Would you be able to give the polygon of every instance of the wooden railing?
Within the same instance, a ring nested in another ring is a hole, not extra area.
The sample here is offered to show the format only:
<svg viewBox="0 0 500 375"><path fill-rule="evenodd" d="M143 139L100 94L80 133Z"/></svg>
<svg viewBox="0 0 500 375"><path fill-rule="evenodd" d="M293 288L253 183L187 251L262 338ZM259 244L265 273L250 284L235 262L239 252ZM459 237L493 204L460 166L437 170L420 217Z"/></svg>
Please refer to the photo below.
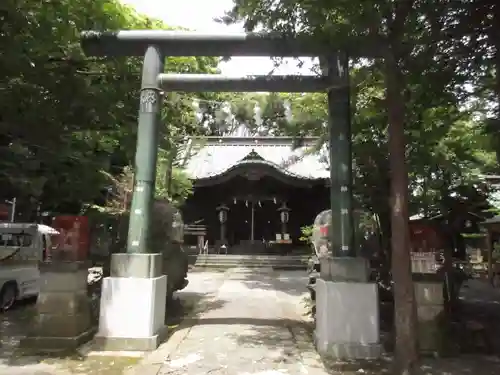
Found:
<svg viewBox="0 0 500 375"><path fill-rule="evenodd" d="M184 236L193 236L197 238L197 245L198 251L201 255L201 253L206 253L207 246L206 245L205 237L207 234L207 229L205 225L192 224L190 225L184 225Z"/></svg>
<svg viewBox="0 0 500 375"><path fill-rule="evenodd" d="M205 225L185 225L184 228L184 235L187 236L206 236L207 232L207 229Z"/></svg>

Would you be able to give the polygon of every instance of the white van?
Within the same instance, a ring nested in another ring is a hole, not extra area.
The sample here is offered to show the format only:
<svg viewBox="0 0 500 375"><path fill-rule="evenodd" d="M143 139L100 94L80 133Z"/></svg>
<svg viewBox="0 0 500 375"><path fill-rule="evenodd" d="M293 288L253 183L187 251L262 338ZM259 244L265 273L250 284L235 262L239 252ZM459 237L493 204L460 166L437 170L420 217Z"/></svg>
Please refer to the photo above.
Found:
<svg viewBox="0 0 500 375"><path fill-rule="evenodd" d="M11 308L17 300L33 297L36 297L39 293L40 287L39 283L40 279L39 262L45 262L50 255L50 250L52 247L51 237L60 233L53 228L45 225L26 223L0 223L0 311L5 311Z"/></svg>

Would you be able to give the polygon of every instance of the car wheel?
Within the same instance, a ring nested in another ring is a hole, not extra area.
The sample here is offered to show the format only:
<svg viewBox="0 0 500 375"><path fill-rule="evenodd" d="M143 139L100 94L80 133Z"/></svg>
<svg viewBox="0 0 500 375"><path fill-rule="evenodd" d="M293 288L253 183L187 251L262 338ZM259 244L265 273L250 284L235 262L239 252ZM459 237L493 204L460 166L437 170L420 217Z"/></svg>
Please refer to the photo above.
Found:
<svg viewBox="0 0 500 375"><path fill-rule="evenodd" d="M0 293L0 311L6 311L12 308L16 301L17 297L17 285L13 282L9 282L5 284L4 285Z"/></svg>

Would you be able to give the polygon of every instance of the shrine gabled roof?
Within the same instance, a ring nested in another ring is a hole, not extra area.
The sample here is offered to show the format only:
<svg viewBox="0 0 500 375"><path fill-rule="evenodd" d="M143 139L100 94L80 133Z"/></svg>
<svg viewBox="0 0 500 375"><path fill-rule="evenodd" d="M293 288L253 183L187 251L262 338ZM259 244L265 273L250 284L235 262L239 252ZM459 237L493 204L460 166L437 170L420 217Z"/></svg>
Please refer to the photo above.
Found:
<svg viewBox="0 0 500 375"><path fill-rule="evenodd" d="M215 177L239 166L253 163L271 166L283 173L292 177L311 180L326 179L330 177L327 160L324 154L311 152L312 148L317 145L318 139L313 137L297 140L291 137L191 137L185 153L183 165L186 172L193 180L197 180ZM300 146L296 147L298 142Z"/></svg>

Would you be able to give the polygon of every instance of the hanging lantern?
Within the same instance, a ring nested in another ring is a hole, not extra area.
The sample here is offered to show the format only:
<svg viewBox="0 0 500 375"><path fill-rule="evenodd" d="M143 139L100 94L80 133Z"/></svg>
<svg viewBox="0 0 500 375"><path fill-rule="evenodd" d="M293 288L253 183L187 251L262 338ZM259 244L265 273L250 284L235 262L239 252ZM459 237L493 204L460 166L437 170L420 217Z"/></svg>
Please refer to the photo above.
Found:
<svg viewBox="0 0 500 375"><path fill-rule="evenodd" d="M282 205L278 210L279 214L280 212L280 217L281 223L285 224L288 223L289 219L289 212L291 211L287 206L285 202L284 201Z"/></svg>
<svg viewBox="0 0 500 375"><path fill-rule="evenodd" d="M227 220L229 208L223 204L219 206L216 209L218 213L218 218L220 223L222 224L226 222Z"/></svg>

